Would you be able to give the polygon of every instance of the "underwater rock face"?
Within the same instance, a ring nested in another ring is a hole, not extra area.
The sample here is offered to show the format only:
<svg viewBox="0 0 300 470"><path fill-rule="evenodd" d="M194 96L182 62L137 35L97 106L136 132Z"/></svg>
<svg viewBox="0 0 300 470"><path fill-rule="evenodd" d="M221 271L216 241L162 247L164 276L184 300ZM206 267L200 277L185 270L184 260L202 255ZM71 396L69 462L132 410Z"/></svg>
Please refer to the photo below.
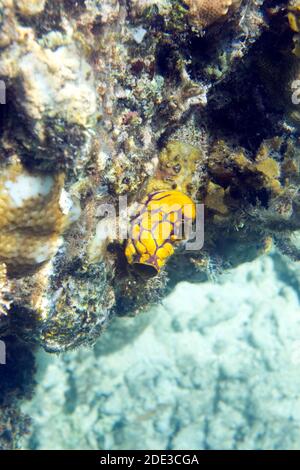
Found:
<svg viewBox="0 0 300 470"><path fill-rule="evenodd" d="M298 264L289 262L285 265L286 258L274 254L243 265L220 278L218 283L208 282L198 285L182 283L164 300L163 305L133 319L117 318L92 350L83 349L55 357L42 353L38 357L38 387L33 401L27 403L22 409L33 417L33 433L23 445L27 448L50 449L222 449L298 449L300 436L299 417L300 412L299 393L300 332L299 303L300 269Z"/></svg>
<svg viewBox="0 0 300 470"><path fill-rule="evenodd" d="M1 383L0 398L0 450L13 450L20 448L21 442L25 435L29 433L30 427L30 418L21 412L21 401L25 399L30 399L34 388L35 362L34 356L31 347L25 344L14 337L6 337L5 341L6 347L6 363L4 366L0 360L0 379Z"/></svg>
<svg viewBox="0 0 300 470"><path fill-rule="evenodd" d="M274 1L270 9L267 1L215 1L212 16L208 14L208 1L133 0L126 2L115 0L14 1L0 0L0 78L6 85L6 105L0 106L0 334L16 334L28 341L41 344L47 351L58 352L95 342L114 315L134 315L162 299L178 282L186 279L198 281L255 258L269 250L273 242L292 259L299 260L299 250L292 234L300 230L299 167L299 133L298 104L292 102L293 86L299 75L299 59L297 55L297 4ZM142 276L128 263L125 254L126 240L118 233L113 237L104 234L116 222L103 214L103 205L110 205L119 217L119 197L127 195L130 216L135 216L139 202L156 190L180 191L195 203L205 203L205 242L203 250L187 251L179 243L164 267L153 278Z"/></svg>

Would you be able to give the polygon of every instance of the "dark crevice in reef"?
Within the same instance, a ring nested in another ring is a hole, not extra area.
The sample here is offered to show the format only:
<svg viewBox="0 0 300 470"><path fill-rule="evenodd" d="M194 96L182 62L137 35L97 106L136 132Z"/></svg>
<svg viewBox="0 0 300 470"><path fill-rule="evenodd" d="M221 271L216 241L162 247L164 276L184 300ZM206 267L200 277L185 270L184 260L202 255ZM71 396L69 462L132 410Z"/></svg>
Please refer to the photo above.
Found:
<svg viewBox="0 0 300 470"><path fill-rule="evenodd" d="M180 82L180 77L179 70L174 69L174 65L180 60L180 55L176 45L171 41L165 41L157 47L156 54L156 68L157 72L165 78L171 80L177 84L181 83Z"/></svg>
<svg viewBox="0 0 300 470"><path fill-rule="evenodd" d="M226 46L231 44L236 25L234 20L230 22L210 28L206 35L202 36L189 30L182 33L175 32L171 35L161 33L162 37L158 44L156 52L156 71L163 76L168 83L173 86L180 86L180 72L182 63L186 63L186 70L190 79L196 83L212 85L208 95L208 115L204 117L212 135L218 138L228 138L248 151L250 156L254 156L263 141L282 133L281 127L284 116L286 104L284 87L287 81L286 76L296 59L290 56L290 52L293 48L293 34L285 17L286 13L283 8L281 13L272 16L265 12L268 28L252 46L241 60L237 59L229 74L225 71L227 66L223 62L221 51L226 55ZM167 109L164 102L154 119L153 125L162 118ZM269 7L279 7L281 2L270 2ZM246 41L246 32L241 32L240 42ZM220 61L220 71L216 70L214 65ZM163 22L160 30L166 32L166 26ZM226 79L221 78L224 71ZM163 134L161 142L166 140ZM167 133L173 132L168 128ZM183 115L182 120L188 117Z"/></svg>
<svg viewBox="0 0 300 470"><path fill-rule="evenodd" d="M4 106L1 105L0 108L0 138L2 138L6 122L7 122L8 116L8 110L6 105Z"/></svg>
<svg viewBox="0 0 300 470"><path fill-rule="evenodd" d="M267 114L265 105L261 99L263 95L259 82L253 84L253 80L242 80L240 76L238 81L232 82L223 87L223 94L230 96L230 103L225 103L219 108L210 108L210 119L211 127L217 128L219 132L219 136L225 135L235 136L237 143L253 154L255 154L264 140L276 136L279 130L277 124L284 113L272 113ZM235 93L242 88L243 94Z"/></svg>
<svg viewBox="0 0 300 470"><path fill-rule="evenodd" d="M28 120L21 107L18 107L15 97L24 92L21 84L17 80L14 86L7 86L6 93L6 105L0 107L0 138L6 138L10 142L14 142L14 146L7 147L3 146L4 153L13 154L15 147L27 169L36 169L49 172L56 172L58 168L62 168L68 165L72 162L72 158L77 154L78 150L83 144L84 139L79 125L67 123L62 119L49 119L45 118L46 128L43 145L40 144L38 132L32 124L28 124ZM54 149L53 154L51 154L50 148ZM55 167L53 164L53 159L55 159ZM44 158L47 153L48 159ZM27 144L30 140L30 146Z"/></svg>
<svg viewBox="0 0 300 470"><path fill-rule="evenodd" d="M83 0L63 0L63 3L65 11L69 13L74 17L76 18L80 16L85 10L86 8L85 1Z"/></svg>
<svg viewBox="0 0 300 470"><path fill-rule="evenodd" d="M225 82L221 82L212 88L208 97L209 120L211 129L216 129L220 136L229 136L242 146L251 154L255 154L263 141L278 135L285 110L285 103L282 98L285 92L286 74L292 65L293 59L285 52L293 49L292 33L286 28L281 32L277 26L278 17L270 26L270 30L263 33L261 37L253 47L235 72L231 74Z"/></svg>
<svg viewBox="0 0 300 470"><path fill-rule="evenodd" d="M0 138L2 138L6 130L12 128L13 126L12 120L13 121L14 121L13 116L17 119L17 114L13 105L13 93L12 89L7 86L7 83L4 82L6 87L5 90L5 98L6 104L4 105L0 105ZM1 81L1 77L0 75L0 79Z"/></svg>
<svg viewBox="0 0 300 470"><path fill-rule="evenodd" d="M21 437L30 432L30 421L29 417L24 415L20 410L21 400L31 398L34 386L35 362L32 348L15 337L10 336L8 337L0 338L3 353L3 344L5 344L6 356L6 364L0 364L0 381L1 385L0 390L0 450L9 450L19 448Z"/></svg>

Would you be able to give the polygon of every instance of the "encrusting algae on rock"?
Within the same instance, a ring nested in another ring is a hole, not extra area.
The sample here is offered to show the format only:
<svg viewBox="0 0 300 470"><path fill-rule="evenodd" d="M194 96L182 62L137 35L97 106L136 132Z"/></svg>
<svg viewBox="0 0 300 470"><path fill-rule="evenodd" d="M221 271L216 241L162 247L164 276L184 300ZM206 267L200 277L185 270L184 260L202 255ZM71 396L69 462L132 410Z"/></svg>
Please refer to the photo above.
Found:
<svg viewBox="0 0 300 470"><path fill-rule="evenodd" d="M157 168L153 176L149 180L147 187L147 194L159 190L178 190L194 198L197 191L197 171L203 160L203 156L200 148L194 146L179 140L170 140L159 154Z"/></svg>
<svg viewBox="0 0 300 470"><path fill-rule="evenodd" d="M205 28L217 21L224 18L227 14L235 8L241 4L241 0L183 0L188 5L189 9L189 14L192 20L195 24Z"/></svg>

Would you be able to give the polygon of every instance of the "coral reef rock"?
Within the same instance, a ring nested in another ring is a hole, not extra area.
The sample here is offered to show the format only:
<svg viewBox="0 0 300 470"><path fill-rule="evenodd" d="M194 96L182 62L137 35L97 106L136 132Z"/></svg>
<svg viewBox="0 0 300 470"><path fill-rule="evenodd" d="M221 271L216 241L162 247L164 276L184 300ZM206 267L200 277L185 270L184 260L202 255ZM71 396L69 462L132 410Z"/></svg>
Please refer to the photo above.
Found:
<svg viewBox="0 0 300 470"><path fill-rule="evenodd" d="M202 281L269 251L273 243L293 260L300 260L296 234L300 231L299 164L299 102L292 99L299 76L299 2L256 0L196 0L64 1L0 0L0 79L6 90L6 105L0 105L0 330L2 336L14 334L27 341L40 344L48 351L59 352L84 344L93 344L114 316L133 316L161 300L180 280ZM154 277L143 274L127 261L125 254L126 241L121 230L110 230L123 219L122 198L127 197L129 218L147 195L158 190L179 190L197 204L205 204L205 241L203 249L187 250L184 242L176 244L173 254Z"/></svg>

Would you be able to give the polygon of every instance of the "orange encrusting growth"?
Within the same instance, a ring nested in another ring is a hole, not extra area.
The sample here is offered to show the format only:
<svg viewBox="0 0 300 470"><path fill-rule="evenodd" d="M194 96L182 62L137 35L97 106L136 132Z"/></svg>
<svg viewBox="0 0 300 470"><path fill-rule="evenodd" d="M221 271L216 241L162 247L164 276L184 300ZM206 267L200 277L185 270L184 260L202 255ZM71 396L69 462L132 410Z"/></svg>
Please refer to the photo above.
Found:
<svg viewBox="0 0 300 470"><path fill-rule="evenodd" d="M240 0L183 0L188 5L189 9L189 13L192 20L197 24L204 28L206 28L220 19L226 17L230 9L233 9L240 4Z"/></svg>
<svg viewBox="0 0 300 470"><path fill-rule="evenodd" d="M169 191L157 191L147 196L142 202L137 213L131 221L129 233L129 238L126 245L125 254L129 264L139 264L152 266L158 273L165 264L167 260L174 252L174 244L182 239L183 224L190 226L195 218L196 214L196 210L194 202L187 196L179 191L171 190Z"/></svg>

